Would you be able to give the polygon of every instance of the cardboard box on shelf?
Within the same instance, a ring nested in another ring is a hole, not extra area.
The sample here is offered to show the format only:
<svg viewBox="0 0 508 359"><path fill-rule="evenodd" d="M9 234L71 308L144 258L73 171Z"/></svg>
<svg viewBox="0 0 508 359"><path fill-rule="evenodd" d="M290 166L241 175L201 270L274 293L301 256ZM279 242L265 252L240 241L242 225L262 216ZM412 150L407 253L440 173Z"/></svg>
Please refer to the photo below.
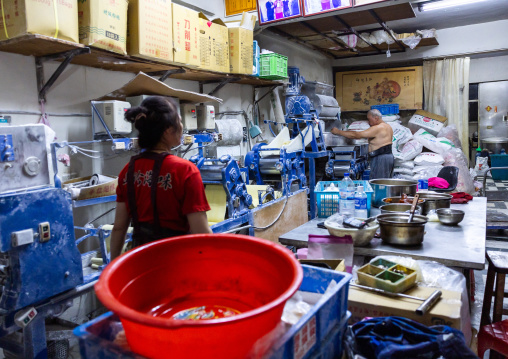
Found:
<svg viewBox="0 0 508 359"><path fill-rule="evenodd" d="M128 0L103 1L99 0L80 0L78 8L79 32L79 39L82 44L96 47L122 54L127 54L126 48L127 28L127 18Z"/></svg>
<svg viewBox="0 0 508 359"><path fill-rule="evenodd" d="M173 30L173 50L174 62L184 64L191 67L196 67L200 66L199 25L199 19L198 12L177 4L172 3Z"/></svg>
<svg viewBox="0 0 508 359"><path fill-rule="evenodd" d="M156 1L142 0L129 0L128 15L128 37L127 50L129 55L160 61L169 62L173 62L172 12L172 7L171 0L160 0Z"/></svg>
<svg viewBox="0 0 508 359"><path fill-rule="evenodd" d="M247 74L252 75L253 71L253 31L255 20L255 16L249 15L243 12L241 24L238 26L228 28L229 32L230 58L230 72L233 73Z"/></svg>
<svg viewBox="0 0 508 359"><path fill-rule="evenodd" d="M102 184L80 188L79 197L75 200L84 200L94 198L111 196L116 194L116 190L118 182L118 178L112 178L112 180L108 182ZM70 180L63 183L64 187L68 184L71 184L77 182L86 181L90 180L92 176L88 176L86 177L82 177Z"/></svg>
<svg viewBox="0 0 508 359"><path fill-rule="evenodd" d="M79 42L78 31L78 0L52 1L22 0L15 1L2 1L0 21L0 40L5 40L27 34L39 34L78 43Z"/></svg>
<svg viewBox="0 0 508 359"><path fill-rule="evenodd" d="M396 297L394 298L379 294L374 293L354 286L350 286L348 298L348 309L352 314L351 323L357 322L366 317L399 316L411 319L428 326L437 325L447 325L465 332L467 323L461 319L461 293L452 291L442 290L442 297L424 316L416 315L415 311L422 303L422 301L406 298ZM417 286L403 293L422 298L427 298L437 289L433 288Z"/></svg>
<svg viewBox="0 0 508 359"><path fill-rule="evenodd" d="M200 59L200 68L221 72L229 72L229 34L228 29L221 19L217 19L210 21L203 13L199 13L199 25Z"/></svg>
<svg viewBox="0 0 508 359"><path fill-rule="evenodd" d="M446 117L435 114L425 111L421 110L417 110L411 118L408 124L409 129L414 133L422 128L433 135L436 136L442 128L446 125L447 121Z"/></svg>

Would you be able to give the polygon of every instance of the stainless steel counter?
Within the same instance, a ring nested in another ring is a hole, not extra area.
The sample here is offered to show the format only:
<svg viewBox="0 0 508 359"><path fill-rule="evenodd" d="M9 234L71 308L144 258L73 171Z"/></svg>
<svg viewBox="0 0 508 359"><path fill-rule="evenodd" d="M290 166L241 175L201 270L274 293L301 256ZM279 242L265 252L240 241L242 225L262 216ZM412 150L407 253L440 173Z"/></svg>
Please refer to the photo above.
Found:
<svg viewBox="0 0 508 359"><path fill-rule="evenodd" d="M401 247L383 243L381 239L375 237L368 247L355 247L355 255L367 256L390 255L398 255L407 256L417 259L433 260L449 266L472 269L483 269L485 261L486 221L487 202L486 198L476 197L466 205L452 205L451 208L465 210L464 220L458 226L445 226L438 222L428 222L425 227L424 241L421 245L410 247ZM298 248L307 247L308 234L329 234L327 230L318 228L316 223L323 222L324 218L317 218L279 237L279 241L285 245L292 245ZM373 207L371 215L379 214L379 210Z"/></svg>

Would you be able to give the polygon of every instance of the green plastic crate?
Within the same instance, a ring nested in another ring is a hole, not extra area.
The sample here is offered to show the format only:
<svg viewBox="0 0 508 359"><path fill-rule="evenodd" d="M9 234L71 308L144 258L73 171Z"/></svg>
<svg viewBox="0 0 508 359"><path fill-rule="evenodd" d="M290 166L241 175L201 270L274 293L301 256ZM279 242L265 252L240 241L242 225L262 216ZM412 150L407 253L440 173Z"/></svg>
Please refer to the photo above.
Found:
<svg viewBox="0 0 508 359"><path fill-rule="evenodd" d="M271 53L267 54L260 54L260 73L259 77L272 80L282 79L286 79L288 77L287 72L287 57L283 55L275 53Z"/></svg>

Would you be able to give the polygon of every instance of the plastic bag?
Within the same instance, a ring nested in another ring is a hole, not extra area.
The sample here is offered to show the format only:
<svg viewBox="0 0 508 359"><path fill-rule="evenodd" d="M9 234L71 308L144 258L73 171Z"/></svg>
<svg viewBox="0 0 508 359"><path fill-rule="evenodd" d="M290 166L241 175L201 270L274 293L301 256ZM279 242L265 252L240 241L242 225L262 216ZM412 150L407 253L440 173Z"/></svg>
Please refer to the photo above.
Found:
<svg viewBox="0 0 508 359"><path fill-rule="evenodd" d="M388 33L383 30L378 30L373 32L372 32L371 36L374 36L376 39L377 44L387 43L388 41L389 36Z"/></svg>
<svg viewBox="0 0 508 359"><path fill-rule="evenodd" d="M439 165L435 166L416 166L413 170L414 176L411 178L415 180L422 179L427 179L432 177L436 177L439 173L443 166Z"/></svg>
<svg viewBox="0 0 508 359"><path fill-rule="evenodd" d="M436 153L426 152L417 156L414 160L415 165L418 166L435 166L442 165L444 162L444 158L440 155Z"/></svg>
<svg viewBox="0 0 508 359"><path fill-rule="evenodd" d="M413 169L415 166L414 161L410 160L407 160L397 159L397 157L394 161L394 166L395 168L399 167L402 168L406 168Z"/></svg>
<svg viewBox="0 0 508 359"><path fill-rule="evenodd" d="M452 142L456 148L462 149L462 146L457 129L455 125L452 124L445 127L439 132L437 137L442 138L446 138Z"/></svg>
<svg viewBox="0 0 508 359"><path fill-rule="evenodd" d="M409 180L413 180L413 175L409 175L400 173L396 173L394 172L393 178L396 179L402 179Z"/></svg>
<svg viewBox="0 0 508 359"><path fill-rule="evenodd" d="M298 290L285 304L282 316L283 321L292 325L296 324L303 316L309 312L311 308L310 304L303 300L302 293Z"/></svg>
<svg viewBox="0 0 508 359"><path fill-rule="evenodd" d="M412 36L410 36L402 39L401 41L407 46L411 49L415 49L421 41L421 37L416 35Z"/></svg>
<svg viewBox="0 0 508 359"><path fill-rule="evenodd" d="M403 145L402 150L398 151L397 154L394 154L395 158L398 159L405 161L413 160L416 157L421 153L423 149L423 145L414 139L409 141Z"/></svg>
<svg viewBox="0 0 508 359"><path fill-rule="evenodd" d="M423 129L419 129L414 135L414 139L421 143L423 146L436 153L441 154L445 153L451 149L454 148L454 144L446 138L440 138L442 137L437 138L428 132Z"/></svg>
<svg viewBox="0 0 508 359"><path fill-rule="evenodd" d="M365 121L355 121L348 126L348 130L351 131L362 131L366 130L370 128L369 122Z"/></svg>
<svg viewBox="0 0 508 359"><path fill-rule="evenodd" d="M394 171L393 169L394 174L397 173L409 175L413 175L413 170L408 168L406 168L394 167Z"/></svg>
<svg viewBox="0 0 508 359"><path fill-rule="evenodd" d="M358 40L357 36L353 34L348 35L338 36L338 38L348 46L352 48L354 48L357 46Z"/></svg>
<svg viewBox="0 0 508 359"><path fill-rule="evenodd" d="M358 38L357 43L357 47L360 48L364 48L369 47L369 44L368 44L363 40L360 38ZM364 39L368 41L370 41L370 33L361 33L360 36Z"/></svg>
<svg viewBox="0 0 508 359"><path fill-rule="evenodd" d="M474 194L475 190L474 184L469 172L468 163L467 159L464 154L460 149L456 148L452 148L447 152L443 155L445 161L444 164L446 166L455 166L459 168L458 183L455 192L465 192L469 194Z"/></svg>
<svg viewBox="0 0 508 359"><path fill-rule="evenodd" d="M394 147L399 153L401 150L403 145L409 141L413 138L413 136L411 132L408 128L396 123L392 122L388 124L392 127L393 132L392 147Z"/></svg>
<svg viewBox="0 0 508 359"><path fill-rule="evenodd" d="M417 30L416 33L420 35L421 35L422 38L435 38L436 36L436 29L432 28L433 29Z"/></svg>
<svg viewBox="0 0 508 359"><path fill-rule="evenodd" d="M353 240L351 236L339 237L328 235L315 235L309 234L308 245L308 259L344 259L347 272L351 273L354 253Z"/></svg>
<svg viewBox="0 0 508 359"><path fill-rule="evenodd" d="M401 118L400 117L399 115L383 115L382 118L383 121L386 122L392 122L397 121ZM398 122L399 124L401 123L399 122Z"/></svg>
<svg viewBox="0 0 508 359"><path fill-rule="evenodd" d="M477 160L477 162L474 169L476 171L476 175L479 176L484 176L486 171L489 169L488 162L488 158L486 157L478 157Z"/></svg>

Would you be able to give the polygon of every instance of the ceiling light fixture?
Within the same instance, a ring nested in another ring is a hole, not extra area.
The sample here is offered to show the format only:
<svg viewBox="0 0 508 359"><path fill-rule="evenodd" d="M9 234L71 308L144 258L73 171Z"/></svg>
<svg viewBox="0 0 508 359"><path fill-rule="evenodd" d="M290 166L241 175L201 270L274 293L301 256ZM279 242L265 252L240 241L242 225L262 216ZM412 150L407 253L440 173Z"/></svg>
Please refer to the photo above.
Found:
<svg viewBox="0 0 508 359"><path fill-rule="evenodd" d="M481 2L486 0L439 0L437 1L432 1L421 4L418 5L419 12L420 11L428 11L441 9L459 6L462 5L476 3Z"/></svg>

